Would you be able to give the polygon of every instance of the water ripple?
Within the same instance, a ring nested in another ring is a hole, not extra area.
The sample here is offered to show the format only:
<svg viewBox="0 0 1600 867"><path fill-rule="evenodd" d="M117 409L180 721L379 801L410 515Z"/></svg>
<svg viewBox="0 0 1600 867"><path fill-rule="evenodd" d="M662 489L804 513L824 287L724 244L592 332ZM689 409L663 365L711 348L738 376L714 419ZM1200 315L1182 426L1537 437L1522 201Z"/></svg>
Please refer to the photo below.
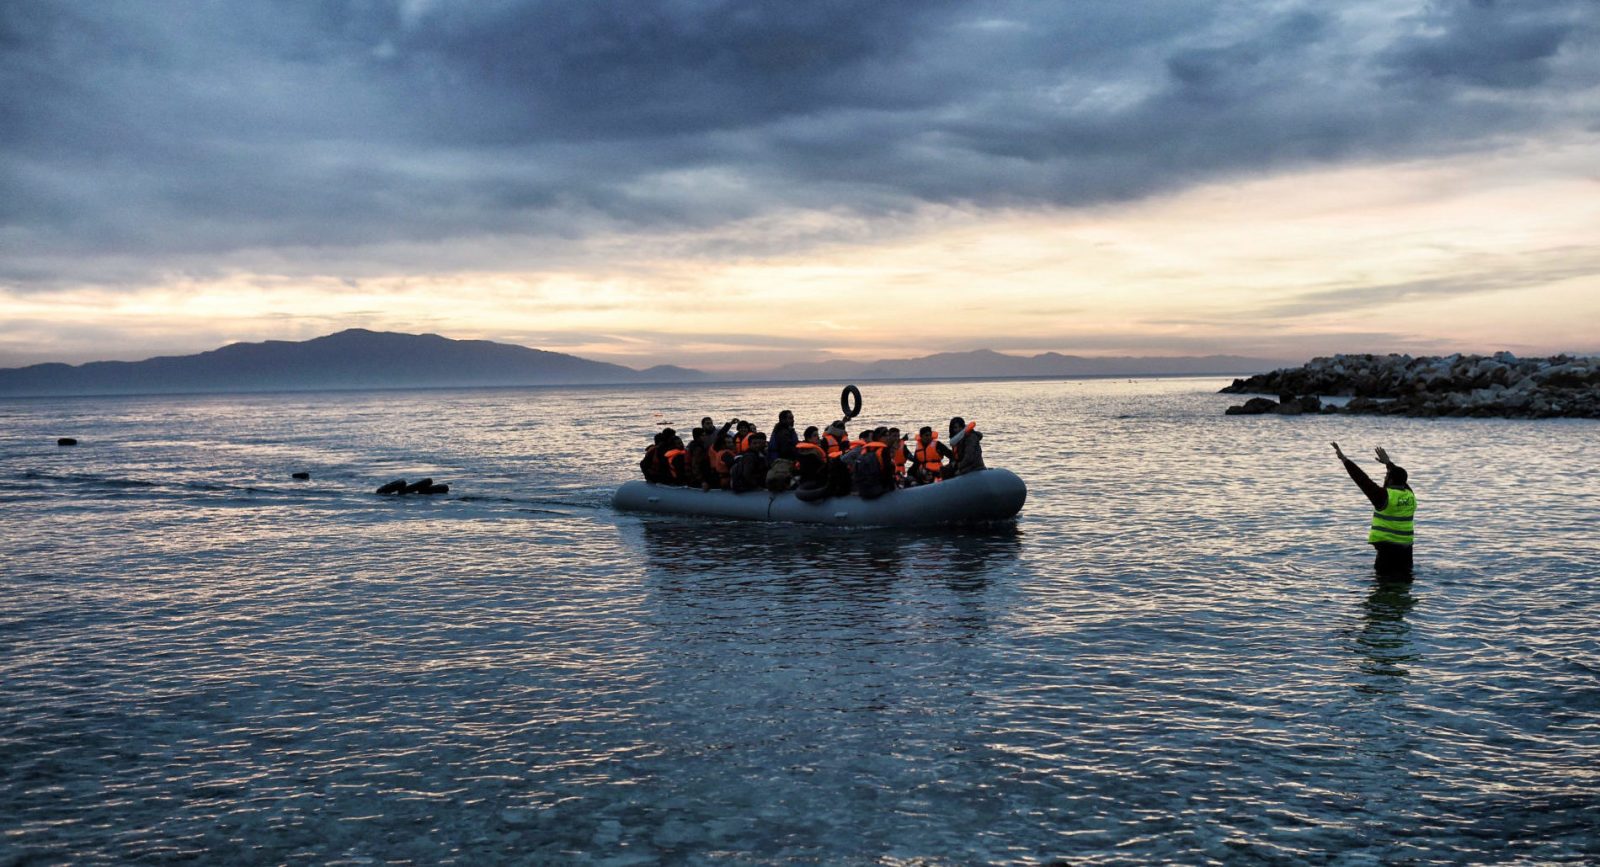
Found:
<svg viewBox="0 0 1600 867"><path fill-rule="evenodd" d="M1015 526L933 534L615 516L606 501L657 424L793 410L813 422L833 411L830 390L802 387L527 390L0 402L0 832L0 862L610 863L1549 863L1600 859L1600 611L1595 424L1323 417L1224 418L1211 381L879 385L867 389L873 419L909 426L960 413L981 422L990 463L1016 468L1030 483L1029 505ZM1389 447L1410 468L1422 502L1418 581L1407 588L1372 583L1363 501L1328 453L1328 440ZM371 490L391 478L427 476L452 484L446 498L377 498ZM1539 494L1539 532L1503 506Z"/></svg>

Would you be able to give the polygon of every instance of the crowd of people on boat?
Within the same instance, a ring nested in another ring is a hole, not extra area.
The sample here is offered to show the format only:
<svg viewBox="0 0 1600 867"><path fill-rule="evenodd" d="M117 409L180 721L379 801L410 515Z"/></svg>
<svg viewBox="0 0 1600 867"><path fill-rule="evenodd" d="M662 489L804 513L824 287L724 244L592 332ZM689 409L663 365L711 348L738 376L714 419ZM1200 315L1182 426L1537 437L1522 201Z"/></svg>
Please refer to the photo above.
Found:
<svg viewBox="0 0 1600 867"><path fill-rule="evenodd" d="M798 432L792 411L784 410L769 434L761 432L753 422L735 418L718 427L708 416L684 438L670 426L658 432L639 465L647 482L712 490L785 492L792 489L806 499L855 494L869 500L895 489L935 483L984 469L981 443L982 433L959 416L949 420L948 441L942 441L932 426L923 426L914 435L904 436L898 427L859 428L855 440L846 432L846 419L833 422L824 429L812 425Z"/></svg>

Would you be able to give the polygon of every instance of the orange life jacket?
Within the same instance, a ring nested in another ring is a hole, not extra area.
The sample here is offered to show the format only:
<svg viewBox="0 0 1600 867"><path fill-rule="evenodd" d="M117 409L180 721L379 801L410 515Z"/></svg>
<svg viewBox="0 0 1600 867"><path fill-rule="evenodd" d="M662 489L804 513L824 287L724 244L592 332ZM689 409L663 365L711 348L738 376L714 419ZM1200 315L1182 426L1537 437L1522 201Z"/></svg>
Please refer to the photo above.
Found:
<svg viewBox="0 0 1600 867"><path fill-rule="evenodd" d="M941 470L943 458L937 447L937 433L935 432L928 441L924 442L918 437L918 444L914 459L924 470L937 478Z"/></svg>
<svg viewBox="0 0 1600 867"><path fill-rule="evenodd" d="M754 432L746 432L735 437L735 448L734 450L736 454L743 454L747 452L749 447L748 441Z"/></svg>
<svg viewBox="0 0 1600 867"><path fill-rule="evenodd" d="M827 459L838 459L848 448L849 442L847 438L829 434L823 436L823 445Z"/></svg>
<svg viewBox="0 0 1600 867"><path fill-rule="evenodd" d="M708 452L709 463L712 470L718 477L726 477L729 472L729 462L732 451L727 449L710 448Z"/></svg>
<svg viewBox="0 0 1600 867"><path fill-rule="evenodd" d="M819 444L806 441L803 441L796 444L797 456L801 451L810 452L814 452L818 458L825 461L828 456L827 451Z"/></svg>
<svg viewBox="0 0 1600 867"><path fill-rule="evenodd" d="M666 452L663 457L673 478L678 479L687 474L688 469L686 465L681 473L676 459L682 458L686 463L687 459L687 454L686 450L679 448L675 448Z"/></svg>
<svg viewBox="0 0 1600 867"><path fill-rule="evenodd" d="M897 476L903 476L905 472L908 456L904 441L898 441L891 454L891 459L894 467L894 471Z"/></svg>
<svg viewBox="0 0 1600 867"><path fill-rule="evenodd" d="M887 444L879 441L872 441L859 444L869 452L878 462L880 466L884 464Z"/></svg>

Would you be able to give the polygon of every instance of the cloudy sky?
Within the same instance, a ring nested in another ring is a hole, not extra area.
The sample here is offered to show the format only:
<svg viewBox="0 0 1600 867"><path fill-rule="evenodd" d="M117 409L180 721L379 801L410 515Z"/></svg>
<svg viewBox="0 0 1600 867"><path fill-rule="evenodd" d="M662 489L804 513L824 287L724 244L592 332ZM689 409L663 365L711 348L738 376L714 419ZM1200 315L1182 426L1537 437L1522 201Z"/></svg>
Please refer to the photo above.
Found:
<svg viewBox="0 0 1600 867"><path fill-rule="evenodd" d="M236 340L302 339L353 326L510 341L641 366L669 361L719 369L839 356L873 358L955 349L1161 355L1231 353L1293 359L1334 351L1600 351L1600 0L1345 0L1058 0L1054 2L607 0L6 1L0 4L0 365L195 352Z"/></svg>

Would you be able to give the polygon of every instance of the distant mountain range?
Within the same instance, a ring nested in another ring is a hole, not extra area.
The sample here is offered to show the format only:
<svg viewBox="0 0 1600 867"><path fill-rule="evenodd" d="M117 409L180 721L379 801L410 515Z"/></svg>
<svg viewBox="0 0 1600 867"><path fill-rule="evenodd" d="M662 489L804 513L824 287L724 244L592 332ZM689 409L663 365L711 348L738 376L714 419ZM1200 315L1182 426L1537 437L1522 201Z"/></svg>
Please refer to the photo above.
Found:
<svg viewBox="0 0 1600 867"><path fill-rule="evenodd" d="M622 384L707 381L768 381L1110 376L1180 374L1215 375L1251 374L1286 366L1280 362L1234 356L1090 358L1049 353L1026 357L983 350L868 363L836 360L716 375L668 364L640 370L565 354L481 340L454 340L432 334L418 335L352 329L309 340L238 343L195 355L158 357L136 362L95 362L75 366L55 363L0 370L0 396L140 394L427 387Z"/></svg>
<svg viewBox="0 0 1600 867"><path fill-rule="evenodd" d="M417 335L352 329L301 342L281 341L230 344L219 349L188 356L159 357L135 362L95 362L81 365L47 364L0 370L0 396L230 392L379 388L678 382L704 378L701 372L668 365L640 370L565 354L481 340L454 340L432 334Z"/></svg>

